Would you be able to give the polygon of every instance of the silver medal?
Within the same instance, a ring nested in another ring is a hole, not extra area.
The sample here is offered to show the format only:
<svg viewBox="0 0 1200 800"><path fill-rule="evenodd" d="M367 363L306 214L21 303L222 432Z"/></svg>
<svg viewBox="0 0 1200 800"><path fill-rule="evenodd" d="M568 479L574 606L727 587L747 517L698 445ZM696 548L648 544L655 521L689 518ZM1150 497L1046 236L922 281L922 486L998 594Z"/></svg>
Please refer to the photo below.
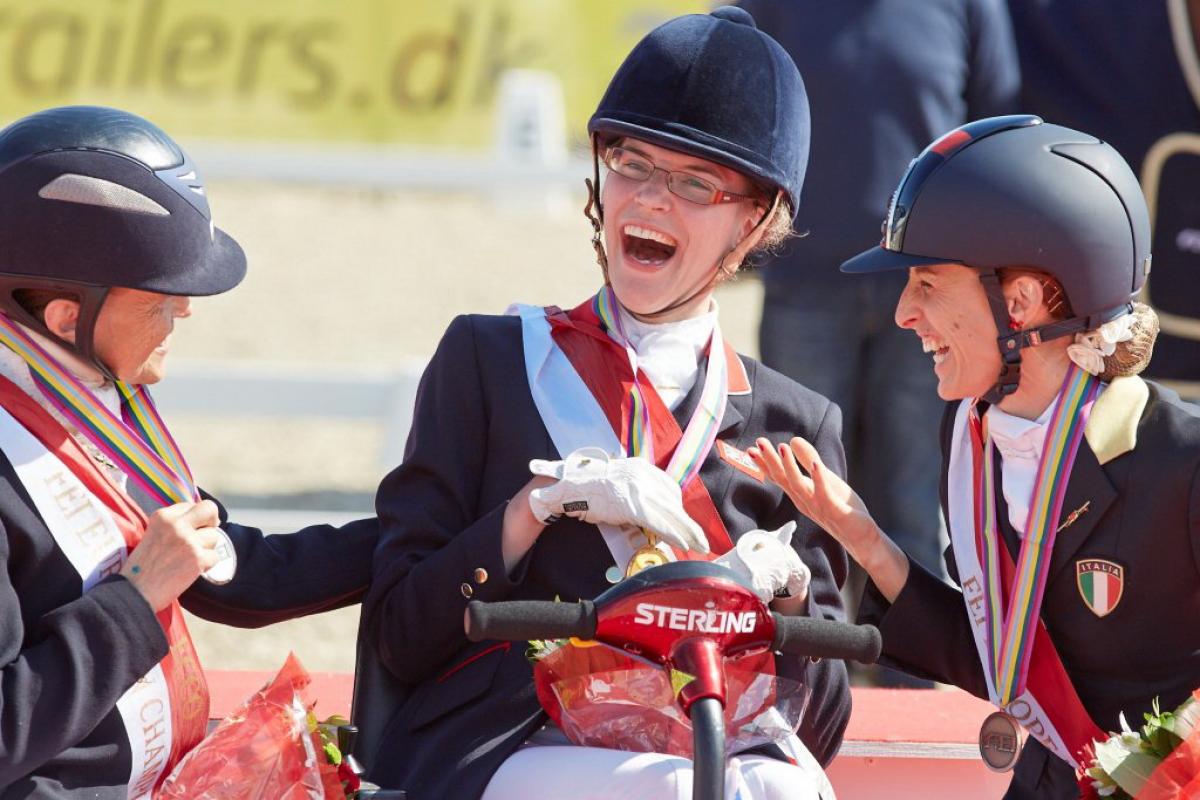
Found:
<svg viewBox="0 0 1200 800"><path fill-rule="evenodd" d="M219 536L219 540L213 549L218 553L219 559L216 563L202 574L203 578L214 585L223 585L229 583L236 573L237 565L236 552L232 542L226 533L220 528L215 529Z"/></svg>

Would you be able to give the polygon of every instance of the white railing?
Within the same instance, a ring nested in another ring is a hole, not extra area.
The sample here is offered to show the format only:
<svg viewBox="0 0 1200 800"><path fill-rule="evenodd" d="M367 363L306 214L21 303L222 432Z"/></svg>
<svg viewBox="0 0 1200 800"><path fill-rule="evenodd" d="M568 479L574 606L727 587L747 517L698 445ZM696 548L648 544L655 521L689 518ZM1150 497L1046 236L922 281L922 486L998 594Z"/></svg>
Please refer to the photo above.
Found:
<svg viewBox="0 0 1200 800"><path fill-rule="evenodd" d="M323 417L370 421L382 424L383 433L379 456L381 465L387 469L400 463L411 422L417 387L425 362L412 358L388 369L343 366L338 367L215 361L183 361L174 363L168 378L154 388L154 397L167 418L182 414L240 417Z"/></svg>
<svg viewBox="0 0 1200 800"><path fill-rule="evenodd" d="M226 416L236 418L323 417L374 422L383 428L378 456L382 474L401 462L411 422L417 387L425 363L415 358L388 369L219 362L183 361L172 364L171 375L154 389L154 397L167 419L184 415ZM229 519L240 524L259 528L268 534L287 533L318 523L338 525L373 514L370 508L355 511L331 510L242 508L229 508Z"/></svg>

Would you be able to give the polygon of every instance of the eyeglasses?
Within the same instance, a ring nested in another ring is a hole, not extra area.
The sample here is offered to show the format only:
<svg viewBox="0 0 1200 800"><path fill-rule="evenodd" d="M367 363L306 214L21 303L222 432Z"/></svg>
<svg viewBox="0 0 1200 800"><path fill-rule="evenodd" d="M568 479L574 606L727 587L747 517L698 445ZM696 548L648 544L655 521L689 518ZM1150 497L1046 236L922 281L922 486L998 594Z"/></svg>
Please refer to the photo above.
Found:
<svg viewBox="0 0 1200 800"><path fill-rule="evenodd" d="M652 161L637 153L621 147L611 147L605 153L602 160L608 169L627 179L642 182L649 180L655 172L663 172L666 177L667 188L672 194L694 203L705 205L758 199L749 195L729 192L716 186L712 182L688 172L667 170L657 167Z"/></svg>

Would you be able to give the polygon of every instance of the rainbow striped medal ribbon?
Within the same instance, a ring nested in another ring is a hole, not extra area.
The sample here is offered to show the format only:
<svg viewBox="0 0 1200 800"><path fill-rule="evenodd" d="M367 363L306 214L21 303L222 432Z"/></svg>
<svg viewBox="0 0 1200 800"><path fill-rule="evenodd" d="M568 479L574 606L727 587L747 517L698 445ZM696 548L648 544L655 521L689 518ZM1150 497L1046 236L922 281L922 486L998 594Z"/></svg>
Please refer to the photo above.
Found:
<svg viewBox="0 0 1200 800"><path fill-rule="evenodd" d="M715 323L708 350L708 367L700 399L665 470L682 487L695 478L714 442L728 399L728 365L719 323ZM653 440L649 410L638 375L637 354L626 335L621 321L616 298L611 286L606 285L595 297L596 314L624 348L629 358L633 377L630 398L631 406L628 455L644 457L654 463ZM654 545L656 538L652 532L644 530L648 543L635 552L626 570L627 576L649 567L665 563L667 558Z"/></svg>
<svg viewBox="0 0 1200 800"><path fill-rule="evenodd" d="M981 422L976 411L972 408L974 468L976 473L975 504L977 541L987 611L988 665L1001 709L1024 692L1053 548L1066 489L1091 408L1100 390L1100 380L1073 364L1066 376L1047 429L1024 534L1005 611L1000 562L1002 542L997 521L994 446L988 433L986 415Z"/></svg>
<svg viewBox="0 0 1200 800"><path fill-rule="evenodd" d="M32 379L50 403L57 409L103 453L157 502L166 505L199 500L199 494L185 459L157 411L146 387L114 381L122 400L122 418L118 418L84 385L19 326L5 315L0 314L0 342L21 357L29 367ZM202 575L211 583L227 584L236 573L236 553L226 533L217 527L220 538L216 548L221 560Z"/></svg>

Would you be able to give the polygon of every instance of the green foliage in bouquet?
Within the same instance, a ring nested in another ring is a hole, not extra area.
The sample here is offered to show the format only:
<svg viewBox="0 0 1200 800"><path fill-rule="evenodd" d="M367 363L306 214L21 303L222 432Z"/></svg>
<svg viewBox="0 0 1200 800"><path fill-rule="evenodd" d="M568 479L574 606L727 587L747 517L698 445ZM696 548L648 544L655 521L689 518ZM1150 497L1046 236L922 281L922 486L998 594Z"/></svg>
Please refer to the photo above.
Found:
<svg viewBox="0 0 1200 800"><path fill-rule="evenodd" d="M527 659L532 663L536 663L568 643L569 639L551 639L547 640L529 640L525 655Z"/></svg>
<svg viewBox="0 0 1200 800"><path fill-rule="evenodd" d="M1083 772L1091 781L1091 788L1097 796L1117 800L1132 800L1140 792L1157 768L1200 724L1200 703L1194 697L1190 697L1174 711L1162 712L1157 697L1152 704L1152 712L1144 714L1145 724L1136 732L1130 728L1123 714L1119 715L1122 731L1110 735L1105 741L1095 743L1091 761Z"/></svg>
<svg viewBox="0 0 1200 800"><path fill-rule="evenodd" d="M348 724L348 720L338 715L333 715L322 721L318 721L310 711L308 718L309 731L317 735L321 744L321 749L328 763L335 767L341 765L343 759L337 741L337 728L342 725Z"/></svg>
<svg viewBox="0 0 1200 800"><path fill-rule="evenodd" d="M321 769L327 797L337 798L339 789L346 800L356 800L361 783L358 777L344 758L339 746L337 732L339 727L349 724L348 720L338 715L333 715L320 722L310 710L307 720L308 730L325 761Z"/></svg>

